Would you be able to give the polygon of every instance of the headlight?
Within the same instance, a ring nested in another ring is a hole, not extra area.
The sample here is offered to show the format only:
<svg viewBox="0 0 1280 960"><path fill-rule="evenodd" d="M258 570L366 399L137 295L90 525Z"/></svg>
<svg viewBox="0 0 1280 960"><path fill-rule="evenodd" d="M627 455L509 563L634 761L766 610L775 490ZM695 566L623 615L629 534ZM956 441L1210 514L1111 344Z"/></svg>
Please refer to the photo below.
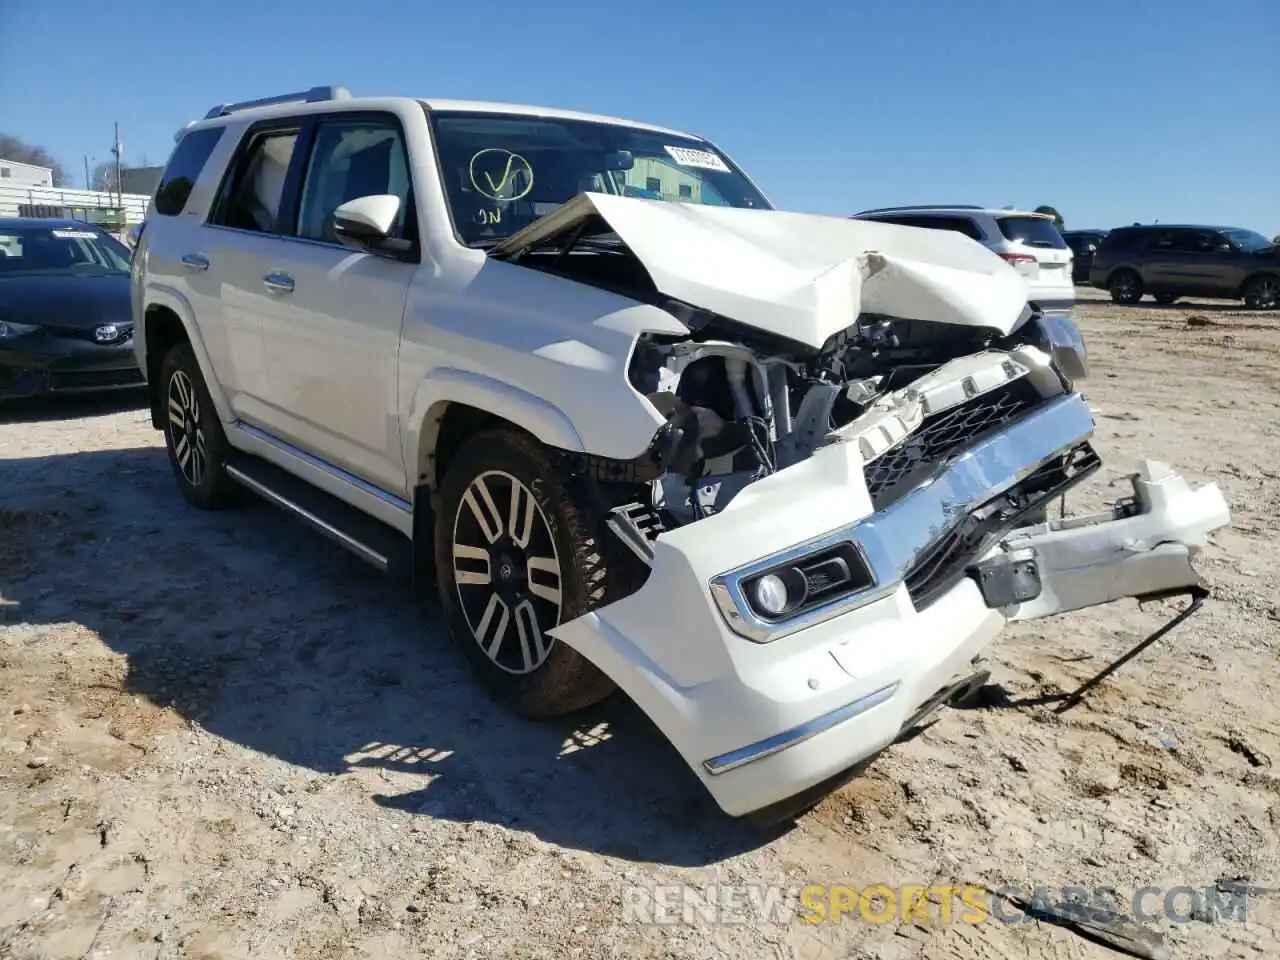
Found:
<svg viewBox="0 0 1280 960"><path fill-rule="evenodd" d="M0 340L12 339L25 334L35 331L38 327L34 325L24 324L0 320Z"/></svg>
<svg viewBox="0 0 1280 960"><path fill-rule="evenodd" d="M798 547L767 560L716 578L710 586L716 602L736 632L761 642L784 635L795 625L814 616L820 617L843 600L874 585L875 581L858 547L851 540L813 548Z"/></svg>

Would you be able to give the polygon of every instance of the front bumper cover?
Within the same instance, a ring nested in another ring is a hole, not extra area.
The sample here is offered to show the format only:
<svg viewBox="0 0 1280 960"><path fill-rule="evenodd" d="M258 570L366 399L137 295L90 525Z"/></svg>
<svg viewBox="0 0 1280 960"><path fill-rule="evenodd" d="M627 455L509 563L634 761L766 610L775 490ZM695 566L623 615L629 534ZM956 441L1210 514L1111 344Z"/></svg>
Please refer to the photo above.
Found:
<svg viewBox="0 0 1280 960"><path fill-rule="evenodd" d="M1092 418L1082 396L1071 394L1053 400L958 457L927 484L878 513L873 512L856 443L838 443L746 488L720 513L662 535L656 540L650 578L637 593L560 626L552 634L580 652L616 681L667 736L723 809L734 816L769 807L840 774L891 744L920 706L968 672L970 662L1011 620L1043 616L1127 596L1152 594L1199 582L1190 562L1210 531L1229 522L1228 508L1214 485L1191 491L1181 479L1157 466L1146 465L1135 480L1135 499L1101 518L1007 531L972 562L989 560L1011 550L1037 557L1044 585L1038 598L1020 606L991 608L972 577L962 575L919 610L905 579L920 556L979 505L1022 481L1040 466L1083 445L1092 433ZM853 538L868 558L877 580L863 595L816 613L770 642L752 642L757 625L731 585L763 557L769 562L798 543L810 545L831 538Z"/></svg>
<svg viewBox="0 0 1280 960"><path fill-rule="evenodd" d="M109 344L96 343L87 336L72 336L41 328L29 333L0 342L0 398L30 397L50 393L73 393L139 387L145 383L133 352L132 325L121 324L119 337Z"/></svg>

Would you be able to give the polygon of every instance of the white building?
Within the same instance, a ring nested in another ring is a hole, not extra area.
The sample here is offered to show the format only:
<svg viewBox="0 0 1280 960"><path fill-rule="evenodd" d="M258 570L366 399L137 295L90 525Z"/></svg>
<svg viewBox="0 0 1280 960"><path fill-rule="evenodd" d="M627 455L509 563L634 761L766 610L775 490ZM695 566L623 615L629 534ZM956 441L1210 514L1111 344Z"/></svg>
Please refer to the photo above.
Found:
<svg viewBox="0 0 1280 960"><path fill-rule="evenodd" d="M0 181L4 181L6 185L16 185L38 187L53 187L53 172L51 168L43 167L0 158Z"/></svg>

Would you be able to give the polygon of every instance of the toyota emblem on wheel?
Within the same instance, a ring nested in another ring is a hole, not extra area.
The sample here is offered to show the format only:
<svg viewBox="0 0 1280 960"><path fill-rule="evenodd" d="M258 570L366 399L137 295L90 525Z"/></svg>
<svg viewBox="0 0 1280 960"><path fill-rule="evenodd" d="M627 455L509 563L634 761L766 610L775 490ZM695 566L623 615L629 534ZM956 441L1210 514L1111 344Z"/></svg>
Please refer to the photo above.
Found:
<svg viewBox="0 0 1280 960"><path fill-rule="evenodd" d="M113 324L98 326L94 331L94 340L98 343L111 343L118 339L120 335L119 328Z"/></svg>

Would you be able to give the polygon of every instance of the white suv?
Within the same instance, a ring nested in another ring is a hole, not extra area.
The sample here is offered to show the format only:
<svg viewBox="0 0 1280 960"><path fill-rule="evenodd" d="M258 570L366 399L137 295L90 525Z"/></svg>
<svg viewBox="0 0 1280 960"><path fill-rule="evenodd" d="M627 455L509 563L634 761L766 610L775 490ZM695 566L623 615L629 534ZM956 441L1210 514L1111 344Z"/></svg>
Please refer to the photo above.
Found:
<svg viewBox="0 0 1280 960"><path fill-rule="evenodd" d="M923 228L958 232L977 241L995 252L1026 279L1029 300L1045 311L1069 311L1075 299L1072 265L1073 253L1050 216L1011 209L997 209L963 205L943 206L915 206L879 208L855 214L855 218Z"/></svg>
<svg viewBox="0 0 1280 960"><path fill-rule="evenodd" d="M203 509L230 505L248 487L382 569L406 571L439 596L447 628L490 692L519 711L540 716L582 708L619 686L656 722L727 813L780 813L809 801L975 680L974 656L1008 623L1126 597L1197 589L1190 558L1229 514L1215 486L1193 491L1175 474L1148 464L1127 507L1088 520L1031 525L1047 504L1096 469L1090 410L1073 383L1085 370L1084 349L1071 322L1028 309L1023 285L996 255L956 235L776 211L724 152L700 137L637 123L546 108L405 98L358 99L335 87L214 109L181 132L136 247L133 288L138 359L150 382L152 416L184 496Z"/></svg>

